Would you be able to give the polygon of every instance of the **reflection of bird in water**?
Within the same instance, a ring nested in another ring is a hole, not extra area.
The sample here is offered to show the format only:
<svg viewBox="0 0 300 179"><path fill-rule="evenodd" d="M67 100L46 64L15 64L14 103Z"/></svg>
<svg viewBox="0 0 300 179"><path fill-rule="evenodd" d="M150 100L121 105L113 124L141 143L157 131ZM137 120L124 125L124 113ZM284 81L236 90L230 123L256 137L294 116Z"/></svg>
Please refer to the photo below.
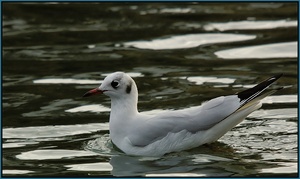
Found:
<svg viewBox="0 0 300 179"><path fill-rule="evenodd" d="M96 94L103 93L111 98L111 109L109 125L110 133L110 137L115 145L124 152L131 155L156 156L160 156L172 152L190 149L207 143L211 143L217 140L239 123L247 116L255 110L261 107L260 100L267 96L272 94L281 88L273 90L267 90L270 85L283 75L277 75L264 81L252 88L233 95L217 97L198 106L180 110L166 111L154 115L150 115L139 113L137 109L138 97L138 89L133 79L128 75L122 72L116 72L107 76L99 87L87 92L84 97Z"/></svg>
<svg viewBox="0 0 300 179"><path fill-rule="evenodd" d="M171 176L183 176L187 177L196 176L201 176L214 177L219 176L226 177L230 176L234 173L239 173L239 171L234 170L229 166L224 166L224 162L228 163L232 163L234 160L227 156L232 156L236 154L230 152L233 150L230 146L217 142L212 145L203 145L199 147L191 149L191 150L168 154L161 157L146 157L123 155L113 155L109 163L112 165L112 169L111 173L113 176L124 177L134 177L138 176L141 177L148 176L146 177Z"/></svg>

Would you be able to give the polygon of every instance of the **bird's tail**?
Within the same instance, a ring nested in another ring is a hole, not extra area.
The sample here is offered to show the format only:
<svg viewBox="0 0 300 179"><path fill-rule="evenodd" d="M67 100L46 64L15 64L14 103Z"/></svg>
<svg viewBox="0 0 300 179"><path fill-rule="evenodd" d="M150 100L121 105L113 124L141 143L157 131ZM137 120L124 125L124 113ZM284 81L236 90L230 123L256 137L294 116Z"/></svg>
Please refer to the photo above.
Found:
<svg viewBox="0 0 300 179"><path fill-rule="evenodd" d="M238 109L241 109L253 104L254 103L270 95L283 88L284 87L275 88L277 89L267 90L270 85L280 78L283 74L278 74L258 84L252 88L237 93L237 94L240 99L241 107Z"/></svg>

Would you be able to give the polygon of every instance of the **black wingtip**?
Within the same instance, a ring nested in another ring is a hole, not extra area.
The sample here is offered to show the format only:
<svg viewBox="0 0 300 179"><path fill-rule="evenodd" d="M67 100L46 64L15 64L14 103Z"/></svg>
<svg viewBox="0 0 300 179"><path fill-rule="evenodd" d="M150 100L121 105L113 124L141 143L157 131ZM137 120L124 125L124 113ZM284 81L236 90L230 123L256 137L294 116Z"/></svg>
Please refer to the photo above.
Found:
<svg viewBox="0 0 300 179"><path fill-rule="evenodd" d="M279 78L284 75L282 73L273 76L262 82L258 84L252 88L246 90L238 93L237 94L241 101L243 101L243 103L247 103L245 102L250 101L253 99L258 96L273 83L279 79Z"/></svg>
<svg viewBox="0 0 300 179"><path fill-rule="evenodd" d="M283 73L275 75L267 80L265 81L269 81L272 83L277 80L282 76L283 76ZM271 82L271 81L272 81L273 82Z"/></svg>

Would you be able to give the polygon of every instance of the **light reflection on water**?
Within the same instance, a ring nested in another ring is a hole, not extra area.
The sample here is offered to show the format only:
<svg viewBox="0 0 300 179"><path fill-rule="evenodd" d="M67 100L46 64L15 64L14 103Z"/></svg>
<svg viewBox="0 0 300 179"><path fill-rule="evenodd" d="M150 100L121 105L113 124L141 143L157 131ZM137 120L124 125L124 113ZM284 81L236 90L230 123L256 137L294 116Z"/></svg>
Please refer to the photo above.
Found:
<svg viewBox="0 0 300 179"><path fill-rule="evenodd" d="M4 175L22 175L30 173L34 173L34 171L26 170L4 170L2 171Z"/></svg>
<svg viewBox="0 0 300 179"><path fill-rule="evenodd" d="M257 59L266 58L296 58L298 55L297 51L298 47L298 43L296 42L289 42L285 43L281 43L269 44L259 45L248 47L237 48L215 52L215 53L219 58L228 59L244 59L253 58Z"/></svg>
<svg viewBox="0 0 300 179"><path fill-rule="evenodd" d="M285 118L283 119L292 118L296 118L298 115L297 110L298 112L297 108L285 108L283 109L264 110L260 110L256 111L249 115L249 117L251 117L259 119L261 118L265 119L269 119L278 118L276 119Z"/></svg>
<svg viewBox="0 0 300 179"><path fill-rule="evenodd" d="M33 83L42 84L99 84L103 82L104 81L91 80L87 80L71 79L41 79L37 80L34 80Z"/></svg>
<svg viewBox="0 0 300 179"><path fill-rule="evenodd" d="M297 146L298 136L297 42L297 5L282 3L211 4L207 3L175 4L96 4L75 4L63 3L42 4L30 3L22 5L16 3L8 5L4 3L3 32L3 128L3 176L45 176L49 177L96 176L185 176L228 177L263 176L296 176L297 172L298 150ZM262 108L254 112L240 124L230 131L217 142L190 150L153 158L128 156L114 148L109 137L109 124L110 99L104 95L86 99L81 97L87 90L97 87L107 75L115 71L125 71L135 79L139 89L140 98L139 109L144 113L153 114L167 110L181 109L198 105L207 100L216 96L233 94L238 91L252 87L258 82L278 73L285 74L274 86L290 86L262 100ZM65 13L63 19L56 11L71 12Z"/></svg>
<svg viewBox="0 0 300 179"><path fill-rule="evenodd" d="M110 111L110 108L108 108L102 105L84 105L86 106L82 106L66 110L66 112L76 113L77 112L95 112L97 113L102 112L106 112Z"/></svg>
<svg viewBox="0 0 300 179"><path fill-rule="evenodd" d="M216 83L231 84L235 82L235 79L229 78L212 77L196 77L190 76L192 77L187 77L187 80L191 82L193 82L197 85L200 85L207 82L212 83Z"/></svg>
<svg viewBox="0 0 300 179"><path fill-rule="evenodd" d="M108 123L94 123L90 124L85 124L69 125L47 126L28 127L12 128L4 128L3 131L3 138L6 139L30 139L45 140L53 138L55 139L59 137L64 137L77 135L81 134L92 133L101 130L108 130Z"/></svg>
<svg viewBox="0 0 300 179"><path fill-rule="evenodd" d="M93 171L105 171L110 172L112 170L112 166L108 163L104 162L99 162L95 163L88 163L80 164L68 165L64 166L68 168L68 170L81 171L86 171L84 172Z"/></svg>
<svg viewBox="0 0 300 179"><path fill-rule="evenodd" d="M247 30L268 29L272 29L286 27L297 27L298 24L297 21L279 20L273 20L271 21L240 21L232 22L218 23L214 23L208 24L204 26L204 29L208 31L216 30L216 29L220 31L237 30Z"/></svg>
<svg viewBox="0 0 300 179"><path fill-rule="evenodd" d="M124 43L125 46L133 47L141 49L161 50L174 49L180 49L198 47L196 46L204 45L229 42L243 41L255 39L256 35L245 35L227 34L223 34L219 33L221 34L194 34L182 35L172 36L168 38L155 39L155 40L148 41L144 41L128 42Z"/></svg>
<svg viewBox="0 0 300 179"><path fill-rule="evenodd" d="M66 158L75 157L94 156L98 154L91 152L79 150L68 150L48 149L44 149L42 150L36 150L22 153L22 154L16 156L16 158L20 159L21 160L49 160Z"/></svg>

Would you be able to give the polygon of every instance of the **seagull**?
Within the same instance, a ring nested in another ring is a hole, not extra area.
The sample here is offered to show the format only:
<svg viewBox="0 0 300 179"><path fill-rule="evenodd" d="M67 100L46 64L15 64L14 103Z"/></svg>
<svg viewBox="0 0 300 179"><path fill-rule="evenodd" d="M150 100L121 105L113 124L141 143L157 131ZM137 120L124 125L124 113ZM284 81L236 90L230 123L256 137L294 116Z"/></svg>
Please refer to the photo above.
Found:
<svg viewBox="0 0 300 179"><path fill-rule="evenodd" d="M159 112L159 113L151 115L138 112L137 103L138 105L138 90L135 81L127 74L123 72L116 72L108 75L100 86L85 93L83 97L99 94L103 94L109 96L111 100L111 109L109 121L109 135L113 144L119 149L128 155L141 156L161 156L168 153L191 149L201 145L211 143L216 141L239 123L252 112L258 109L262 106L261 99L283 88L281 87L274 89L268 89L271 84L280 78L282 74L276 75L260 83L252 88L230 95L217 97L205 102L201 105L184 109Z"/></svg>

